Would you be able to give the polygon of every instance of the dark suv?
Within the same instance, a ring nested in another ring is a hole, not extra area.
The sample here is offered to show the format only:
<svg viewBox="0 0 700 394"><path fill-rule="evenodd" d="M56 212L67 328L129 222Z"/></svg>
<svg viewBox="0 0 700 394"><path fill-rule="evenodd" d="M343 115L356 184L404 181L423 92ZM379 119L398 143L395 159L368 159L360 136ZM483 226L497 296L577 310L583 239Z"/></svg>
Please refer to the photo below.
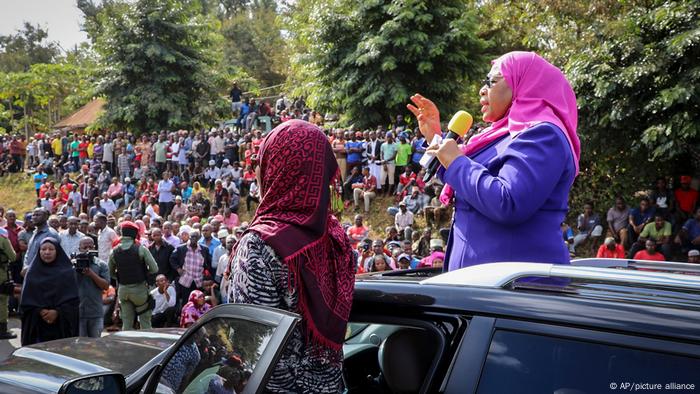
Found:
<svg viewBox="0 0 700 394"><path fill-rule="evenodd" d="M344 376L348 393L599 393L620 391L689 393L700 391L700 266L690 264L591 259L574 261L571 266L524 263L485 264L443 274L431 270L401 271L358 277L350 325L346 335ZM235 393L261 392L292 328L300 321L296 315L268 308L228 304L215 308L174 342L167 342L157 333L125 332L132 350L140 342L139 335L151 338L148 346L153 355L135 365L112 363L103 367L126 375L127 392L204 393L225 376L236 380ZM73 339L70 356L56 354L61 345L49 345L41 351L19 349L20 357L45 358L54 372L66 381L80 377L79 370L91 372L91 386L99 386L99 369L94 367L99 341L81 358L78 350L83 339ZM19 358L14 356L0 366L0 391L22 384L24 392L35 392L17 373ZM58 391L61 380L55 379L55 385L45 391ZM231 359L235 359L236 373L231 374ZM118 351L118 343L112 340L111 351ZM74 359L78 367L68 372Z"/></svg>

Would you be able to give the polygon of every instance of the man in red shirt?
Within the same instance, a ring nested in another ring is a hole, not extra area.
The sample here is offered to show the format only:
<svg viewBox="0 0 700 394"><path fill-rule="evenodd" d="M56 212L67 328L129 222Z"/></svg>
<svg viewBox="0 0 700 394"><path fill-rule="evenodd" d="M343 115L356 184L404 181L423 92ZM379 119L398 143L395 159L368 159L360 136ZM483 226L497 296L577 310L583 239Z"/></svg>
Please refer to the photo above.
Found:
<svg viewBox="0 0 700 394"><path fill-rule="evenodd" d="M84 164L88 157L88 151L89 141L87 137L88 136L84 136L82 142L80 142L78 146L80 165Z"/></svg>
<svg viewBox="0 0 700 394"><path fill-rule="evenodd" d="M354 225L348 228L347 233L351 243L353 249L357 247L358 243L364 239L368 237L369 229L363 225L363 219L362 215L357 214L354 219Z"/></svg>
<svg viewBox="0 0 700 394"><path fill-rule="evenodd" d="M677 223L683 223L692 216L698 201L699 192L691 188L690 185L692 178L689 176L681 176L680 181L681 187L675 190L674 195L677 202L678 209L676 213L677 215Z"/></svg>
<svg viewBox="0 0 700 394"><path fill-rule="evenodd" d="M645 249L638 252L634 255L634 260L644 260L661 261L665 261L665 256L661 253L656 251L656 242L652 239L647 239L645 243Z"/></svg>
<svg viewBox="0 0 700 394"><path fill-rule="evenodd" d="M363 182L352 185L353 189L354 203L355 210L359 209L359 201L361 197L364 199L364 208L365 214L369 214L370 208L370 201L376 197L377 180L375 176L371 175L368 167L363 167L362 173L364 177Z"/></svg>
<svg viewBox="0 0 700 394"><path fill-rule="evenodd" d="M605 239L604 244L599 247L596 257L601 258L612 258L625 259L625 252L623 247L621 244L617 244L613 237L609 237Z"/></svg>

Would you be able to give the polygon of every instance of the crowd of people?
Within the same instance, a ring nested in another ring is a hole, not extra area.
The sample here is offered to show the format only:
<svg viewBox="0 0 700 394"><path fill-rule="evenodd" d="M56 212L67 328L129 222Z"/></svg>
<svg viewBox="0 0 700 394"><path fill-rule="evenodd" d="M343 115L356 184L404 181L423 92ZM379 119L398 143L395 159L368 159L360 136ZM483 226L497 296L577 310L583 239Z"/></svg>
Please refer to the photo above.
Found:
<svg viewBox="0 0 700 394"><path fill-rule="evenodd" d="M305 107L302 100L289 101L282 95L274 106L244 99L235 85L231 95L238 122L232 127L147 133L110 132L91 135L61 131L33 136L28 143L22 136L5 137L0 145L1 168L6 172L26 172L35 183L36 207L31 213L0 209L0 237L10 241L5 249L0 241L0 271L24 287L22 299L9 297L9 313L21 314L27 326L22 342L31 343L67 335L73 329L67 320L79 318L76 335L99 336L105 325L112 329L131 329L135 327L189 326L212 306L229 301L226 287L233 247L249 226L238 218L241 212L253 212L261 198L255 171L264 134L250 113L280 121L296 117L323 127L322 115ZM355 210L353 222L343 224L356 256L356 273L443 266L453 208L449 200L441 198L443 185L437 177L425 182L420 161L427 147L422 135L409 129L400 114L389 127L363 131L324 128L342 178L332 188L331 206L337 216ZM696 262L700 245L700 212L697 188L691 186L693 179L683 175L678 189L672 190L663 178L633 209L620 196L603 221L589 203L573 228L562 223L563 240L574 254L585 254L585 246L602 257L668 260L678 251ZM372 215L385 215L394 223L380 232L365 225ZM7 329L7 317L0 305L0 338L13 336ZM50 304L50 299L61 299L66 305ZM77 286L48 286L59 281ZM381 196L382 209L371 209ZM422 217L427 225L419 228L416 218ZM129 261L139 262L141 268L127 266ZM78 268L77 261L89 261Z"/></svg>
<svg viewBox="0 0 700 394"><path fill-rule="evenodd" d="M562 232L572 254L580 252L584 244L588 244L597 257L665 261L673 260L682 262L687 256L687 261L694 263L700 262L700 207L697 189L691 186L693 178L689 176L680 176L680 187L672 189L666 177L658 178L655 187L643 193L636 199L635 206L629 206L623 195L616 197L614 205L608 209L604 220L595 212L593 202L584 204L584 212L578 215L576 224L577 234L566 223L562 223ZM600 242L605 234L604 242Z"/></svg>
<svg viewBox="0 0 700 394"><path fill-rule="evenodd" d="M7 240L7 248L0 248L0 270L22 287L23 297L9 296L9 313L23 316L23 344L73 335L99 336L105 327L112 330L139 327L189 326L211 306L227 301L226 277L233 246L249 226L237 216L243 211L251 213L261 201L255 171L264 131L241 124L228 128L217 127L200 131L166 131L138 136L126 131L92 135L59 131L35 135L27 143L22 136L5 137L0 145L3 167L9 172L25 173L34 182L36 203L31 213L0 209L0 239ZM430 195L439 195L439 184L424 184L417 162L424 149L414 138L399 116L396 127L358 134L331 129L327 131L343 177L334 187L334 204L338 215L359 199L366 202L364 216L369 215L370 193L389 195L395 206L380 214L395 217L395 223L381 239L370 239L361 214L344 226L357 249L357 272L439 266L444 258L444 241L429 231L412 231L413 215L428 215L434 225L447 225L449 217L445 207L430 205ZM276 123L292 116L322 124L323 118L313 110L295 108L299 100L287 104L281 96L274 114ZM75 283L75 287L62 286L45 293L41 288L55 282ZM0 308L0 336L12 337L5 322ZM370 191L371 176L381 178ZM143 269L127 266L135 260ZM253 102L242 102L242 112ZM60 305L52 303L52 299L62 300Z"/></svg>

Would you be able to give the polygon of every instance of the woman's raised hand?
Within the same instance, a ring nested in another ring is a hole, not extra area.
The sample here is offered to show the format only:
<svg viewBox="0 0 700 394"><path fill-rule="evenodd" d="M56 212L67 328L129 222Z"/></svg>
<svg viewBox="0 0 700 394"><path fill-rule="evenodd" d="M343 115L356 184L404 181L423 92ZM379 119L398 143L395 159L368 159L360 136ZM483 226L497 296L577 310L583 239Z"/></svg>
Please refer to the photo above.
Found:
<svg viewBox="0 0 700 394"><path fill-rule="evenodd" d="M410 99L416 105L408 104L406 108L416 116L421 133L430 144L435 134L440 132L440 115L437 106L430 100L419 94L414 94Z"/></svg>

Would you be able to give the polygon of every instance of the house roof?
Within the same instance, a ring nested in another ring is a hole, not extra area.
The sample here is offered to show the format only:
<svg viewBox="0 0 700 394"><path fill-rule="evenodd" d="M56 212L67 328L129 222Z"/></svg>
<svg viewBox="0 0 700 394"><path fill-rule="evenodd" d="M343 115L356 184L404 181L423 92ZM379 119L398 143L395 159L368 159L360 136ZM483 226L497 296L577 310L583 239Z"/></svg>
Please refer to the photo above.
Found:
<svg viewBox="0 0 700 394"><path fill-rule="evenodd" d="M54 125L55 128L63 128L67 127L72 128L84 128L94 123L101 114L106 103L105 99L97 98L91 101L70 115Z"/></svg>

